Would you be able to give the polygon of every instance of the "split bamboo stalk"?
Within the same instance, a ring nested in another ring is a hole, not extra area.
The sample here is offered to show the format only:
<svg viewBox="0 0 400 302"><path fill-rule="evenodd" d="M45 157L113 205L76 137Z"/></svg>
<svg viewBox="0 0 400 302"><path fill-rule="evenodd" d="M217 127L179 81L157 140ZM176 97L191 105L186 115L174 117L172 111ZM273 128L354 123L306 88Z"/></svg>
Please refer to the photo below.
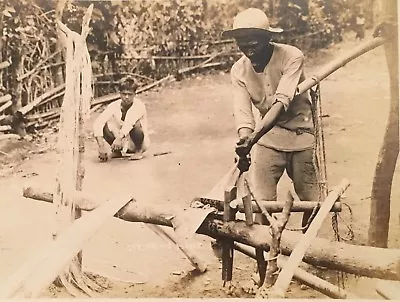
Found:
<svg viewBox="0 0 400 302"><path fill-rule="evenodd" d="M271 290L273 297L277 297L284 298L288 287L293 276L293 272L298 266L301 262L307 249L315 238L325 218L328 214L331 208L334 203L344 192L350 184L347 180L343 180L339 185L337 189L333 190L327 197L323 203L319 211L311 223L304 236L299 242L293 250L286 265L280 273L276 281Z"/></svg>
<svg viewBox="0 0 400 302"><path fill-rule="evenodd" d="M318 237L313 240L311 245L307 250L304 257L304 262L311 264L362 276L391 280L400 280L400 249L387 249L354 245L342 242L334 242ZM210 215L199 228L196 233L206 235L214 238L219 237L229 237L238 242L268 251L271 240L271 235L269 226L255 224L250 227L243 221L233 221L224 223ZM171 220L174 216L174 212L166 212L165 207L136 202L130 203L114 216L128 222L141 222L173 227ZM281 245L281 254L289 255L304 235L297 232L284 230L282 234ZM103 201L83 192L75 192L74 199L75 205L83 210L91 211ZM27 188L23 191L26 197L53 203L53 195L36 188Z"/></svg>
<svg viewBox="0 0 400 302"><path fill-rule="evenodd" d="M56 240L50 242L27 262L22 265L19 270L9 277L5 283L0 288L0 299L13 298L37 298L46 287L56 278L58 273L66 267L68 263L91 237L93 237L100 228L106 221L127 204L133 200L131 197L124 197L119 200L107 201L92 212L77 220L61 233Z"/></svg>

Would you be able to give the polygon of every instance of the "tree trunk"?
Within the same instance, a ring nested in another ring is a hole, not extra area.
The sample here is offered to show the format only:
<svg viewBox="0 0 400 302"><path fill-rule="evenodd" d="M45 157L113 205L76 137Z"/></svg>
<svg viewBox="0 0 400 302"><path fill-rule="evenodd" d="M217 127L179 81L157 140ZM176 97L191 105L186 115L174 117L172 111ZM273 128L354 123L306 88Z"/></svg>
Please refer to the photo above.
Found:
<svg viewBox="0 0 400 302"><path fill-rule="evenodd" d="M323 266L332 269L363 276L392 280L400 280L400 249L386 249L373 247L352 245L342 242L334 242L316 237L306 252L303 261L313 265ZM210 215L195 232L215 238L222 236L231 238L238 242L268 251L272 239L269 226L257 225L247 226L244 221L223 222ZM144 203L136 202L131 202L114 216L125 221L149 223L173 227L171 218L175 216L171 209L165 210L165 206L150 206ZM289 256L303 235L297 232L289 231L283 231L281 242L281 253ZM83 210L91 211L106 201L101 199L95 200L86 193L78 192L74 198L75 205ZM23 196L52 203L53 199L52 194L44 192L36 188L26 188ZM203 211L199 209L189 209L193 211Z"/></svg>
<svg viewBox="0 0 400 302"><path fill-rule="evenodd" d="M398 61L398 47L397 26L386 25L385 28L386 34L392 37L384 45L390 80L390 98L391 96L389 116L382 146L379 155L372 186L370 222L368 238L370 246L383 247L388 247L388 240L390 213L390 199L393 177L399 151L399 94ZM397 22L397 0L384 0L384 6L385 16L383 21L390 22Z"/></svg>
<svg viewBox="0 0 400 302"><path fill-rule="evenodd" d="M13 53L13 62L12 66L13 86L15 89L13 95L13 104L11 108L11 111L13 115L12 127L15 133L23 137L26 135L25 126L22 120L18 114L19 109L21 109L22 105L22 82L18 81L18 77L23 73L23 68L25 56L23 49L22 51Z"/></svg>
<svg viewBox="0 0 400 302"><path fill-rule="evenodd" d="M57 39L55 51L57 54L55 58L56 62L57 63L61 63L63 60L63 44L62 39L63 39L62 35L60 31L57 26ZM69 0L58 0L56 4L55 15L55 19L56 23L58 22L62 22L62 17L64 8L68 1ZM63 84L64 82L63 64L57 64L55 67L55 73L54 77L55 85L57 86Z"/></svg>

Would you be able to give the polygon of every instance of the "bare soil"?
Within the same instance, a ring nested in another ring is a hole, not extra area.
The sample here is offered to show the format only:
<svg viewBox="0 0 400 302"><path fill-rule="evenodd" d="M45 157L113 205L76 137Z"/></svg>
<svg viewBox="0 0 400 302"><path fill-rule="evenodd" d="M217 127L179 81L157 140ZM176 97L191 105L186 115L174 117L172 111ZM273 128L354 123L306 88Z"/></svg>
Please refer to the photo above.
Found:
<svg viewBox="0 0 400 302"><path fill-rule="evenodd" d="M232 111L230 80L227 72L189 78L141 95L148 109L152 145L146 158L140 161L114 160L104 163L98 163L95 142L92 138L88 141L85 156L86 174L84 184L85 191L117 198L128 192L140 202L163 205L167 210L173 207L188 207L191 200L208 192L227 171L233 162L235 135ZM390 99L387 68L383 48L378 48L350 63L324 80L321 85L327 154L328 179L330 186L335 186L343 178L348 178L351 184L344 200L352 209L353 218L345 206L340 220L341 234L345 236L345 225L351 223L355 234L354 244L366 244L369 220L370 196L373 175L386 124ZM208 237L196 235L192 247L208 264L207 272L200 275L193 272L190 264L175 247L160 238L143 224L125 222L110 218L99 231L83 248L84 270L94 274L94 278L106 288L98 294L102 297L186 297L191 298L210 297L252 297L239 289L255 270L255 262L235 252L234 284L239 288L232 294L222 287L220 262L213 254ZM0 181L0 283L4 281L47 242L51 239L54 215L51 205L22 198L23 186L38 186L48 191L53 190L57 159L55 150L57 134L54 129L48 129L32 141L22 140L0 141L1 160ZM343 42L308 56L306 70L307 74L358 44L352 36ZM400 174L396 168L392 196L391 226L389 248L400 248L399 214L400 210ZM345 289L363 298L380 298L375 292L375 280L345 275ZM321 294L293 282L287 295L291 298L324 298ZM336 284L338 276L336 272L312 268L312 272ZM52 286L42 297L69 297L62 289ZM318 236L334 240L329 218ZM166 155L154 157L156 152L172 152Z"/></svg>

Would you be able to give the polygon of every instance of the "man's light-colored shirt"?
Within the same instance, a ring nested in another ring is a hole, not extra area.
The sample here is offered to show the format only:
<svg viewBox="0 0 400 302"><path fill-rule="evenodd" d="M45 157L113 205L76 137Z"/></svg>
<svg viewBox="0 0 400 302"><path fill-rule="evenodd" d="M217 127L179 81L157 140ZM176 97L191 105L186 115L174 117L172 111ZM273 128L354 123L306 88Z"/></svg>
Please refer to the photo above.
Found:
<svg viewBox="0 0 400 302"><path fill-rule="evenodd" d="M273 54L263 72L259 73L255 72L249 59L244 56L235 63L231 70L231 78L233 86L234 106L234 113L237 130L244 128L254 129L275 102L282 102L285 111L281 113L275 126L258 141L260 145L282 151L299 151L308 149L313 147L314 142L311 106L308 96L308 92L295 96L298 84L305 79L303 69L304 55L300 50L293 46L277 43L271 43L274 47Z"/></svg>
<svg viewBox="0 0 400 302"><path fill-rule="evenodd" d="M148 131L147 113L145 105L140 99L135 97L134 102L127 112L124 121L122 121L121 103L121 99L115 101L108 105L106 109L100 114L94 123L93 128L95 137L99 136L103 137L103 128L106 123L112 133L116 136L122 136L126 139L124 145L125 145L124 149L131 148L132 142L130 138L129 133L135 125L138 120L141 124L144 135L144 139L142 149L147 149L150 143Z"/></svg>

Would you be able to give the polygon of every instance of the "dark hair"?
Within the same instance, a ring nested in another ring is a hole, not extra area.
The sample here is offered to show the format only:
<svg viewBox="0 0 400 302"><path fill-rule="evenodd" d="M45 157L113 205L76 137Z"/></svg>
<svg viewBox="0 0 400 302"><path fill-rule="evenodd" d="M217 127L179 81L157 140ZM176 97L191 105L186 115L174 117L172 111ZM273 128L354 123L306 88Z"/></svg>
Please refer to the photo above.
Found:
<svg viewBox="0 0 400 302"><path fill-rule="evenodd" d="M130 76L129 76L122 78L119 82L119 91L131 91L136 92L138 85L136 79Z"/></svg>

